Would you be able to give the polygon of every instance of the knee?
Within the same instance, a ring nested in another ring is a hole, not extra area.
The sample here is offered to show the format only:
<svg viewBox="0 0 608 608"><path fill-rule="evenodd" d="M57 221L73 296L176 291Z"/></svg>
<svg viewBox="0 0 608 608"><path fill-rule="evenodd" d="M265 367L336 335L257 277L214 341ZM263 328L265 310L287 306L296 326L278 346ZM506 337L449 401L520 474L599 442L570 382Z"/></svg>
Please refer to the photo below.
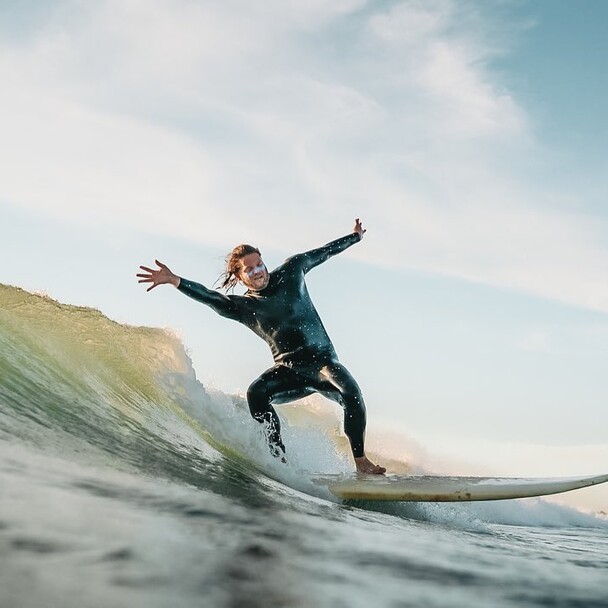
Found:
<svg viewBox="0 0 608 608"><path fill-rule="evenodd" d="M261 387L261 383L258 379L251 383L247 390L247 399L250 400L251 398L255 398L260 392Z"/></svg>
<svg viewBox="0 0 608 608"><path fill-rule="evenodd" d="M265 382L257 378L248 388L247 393L247 401L252 414L265 410L269 400L268 395L267 387Z"/></svg>

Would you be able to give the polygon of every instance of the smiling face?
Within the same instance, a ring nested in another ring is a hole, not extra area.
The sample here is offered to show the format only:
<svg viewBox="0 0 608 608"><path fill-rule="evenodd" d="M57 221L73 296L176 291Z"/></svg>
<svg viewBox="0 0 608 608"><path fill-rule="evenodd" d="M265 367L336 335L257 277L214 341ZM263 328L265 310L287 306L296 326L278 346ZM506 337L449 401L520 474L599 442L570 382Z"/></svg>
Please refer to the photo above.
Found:
<svg viewBox="0 0 608 608"><path fill-rule="evenodd" d="M269 279L269 274L265 266L259 253L250 253L240 258L240 267L238 275L240 281L249 289L256 291L262 290L268 285Z"/></svg>

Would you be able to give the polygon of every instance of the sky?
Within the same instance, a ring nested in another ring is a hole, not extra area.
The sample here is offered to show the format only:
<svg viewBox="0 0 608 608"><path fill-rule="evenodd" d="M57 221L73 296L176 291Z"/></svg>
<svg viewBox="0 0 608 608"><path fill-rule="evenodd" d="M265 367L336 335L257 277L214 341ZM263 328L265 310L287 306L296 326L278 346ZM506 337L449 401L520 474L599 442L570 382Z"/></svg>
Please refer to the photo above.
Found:
<svg viewBox="0 0 608 608"><path fill-rule="evenodd" d="M94 307L120 322L172 328L186 344L201 382L227 392L244 393L252 380L273 363L268 348L257 336L167 287L148 293L134 279L138 266L159 258L177 274L211 286L223 270L224 255L241 241L257 245L271 268L295 252L313 248L350 232L358 216L368 230L362 242L308 274L308 286L341 359L357 379L367 401L370 441L388 429L425 448L437 462L465 473L562 475L607 472L608 234L607 180L608 4L600 0L395 1L337 0L290 1L100 0L17 1L0 0L0 281L47 293L63 302Z"/></svg>

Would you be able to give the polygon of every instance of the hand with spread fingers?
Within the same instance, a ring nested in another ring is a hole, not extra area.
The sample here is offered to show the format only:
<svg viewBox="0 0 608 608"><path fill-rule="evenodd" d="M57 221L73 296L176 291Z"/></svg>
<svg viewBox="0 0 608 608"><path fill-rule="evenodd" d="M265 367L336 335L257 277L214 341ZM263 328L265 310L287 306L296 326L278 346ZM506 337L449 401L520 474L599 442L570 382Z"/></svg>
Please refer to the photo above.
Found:
<svg viewBox="0 0 608 608"><path fill-rule="evenodd" d="M353 230L353 232L358 234L362 239L364 237L363 236L366 231L363 227L361 223L359 218L356 218L355 223L356 221L355 226Z"/></svg>
<svg viewBox="0 0 608 608"><path fill-rule="evenodd" d="M146 291L148 292L159 285L166 284L171 284L178 288L180 283L180 278L176 275L164 264L157 260L154 261L160 269L152 269L145 266L139 266L146 273L140 273L136 275L139 279L138 283L152 283Z"/></svg>

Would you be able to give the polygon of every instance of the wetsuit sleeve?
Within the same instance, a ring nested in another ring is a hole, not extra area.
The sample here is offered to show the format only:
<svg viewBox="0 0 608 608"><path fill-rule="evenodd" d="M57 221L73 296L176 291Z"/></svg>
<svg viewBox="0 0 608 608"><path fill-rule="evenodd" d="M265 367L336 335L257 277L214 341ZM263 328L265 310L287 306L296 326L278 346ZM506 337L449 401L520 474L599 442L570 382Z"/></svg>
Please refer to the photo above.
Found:
<svg viewBox="0 0 608 608"><path fill-rule="evenodd" d="M241 310L238 304L238 296L226 296L214 290L209 289L201 284L185 279L180 277L180 282L178 290L190 297L208 306L223 317L239 321L241 320Z"/></svg>
<svg viewBox="0 0 608 608"><path fill-rule="evenodd" d="M322 247L303 253L294 256L287 261L294 263L299 263L305 273L327 260L331 257L343 251L361 240L361 238L358 233L354 232L346 236L342 237L327 244Z"/></svg>

